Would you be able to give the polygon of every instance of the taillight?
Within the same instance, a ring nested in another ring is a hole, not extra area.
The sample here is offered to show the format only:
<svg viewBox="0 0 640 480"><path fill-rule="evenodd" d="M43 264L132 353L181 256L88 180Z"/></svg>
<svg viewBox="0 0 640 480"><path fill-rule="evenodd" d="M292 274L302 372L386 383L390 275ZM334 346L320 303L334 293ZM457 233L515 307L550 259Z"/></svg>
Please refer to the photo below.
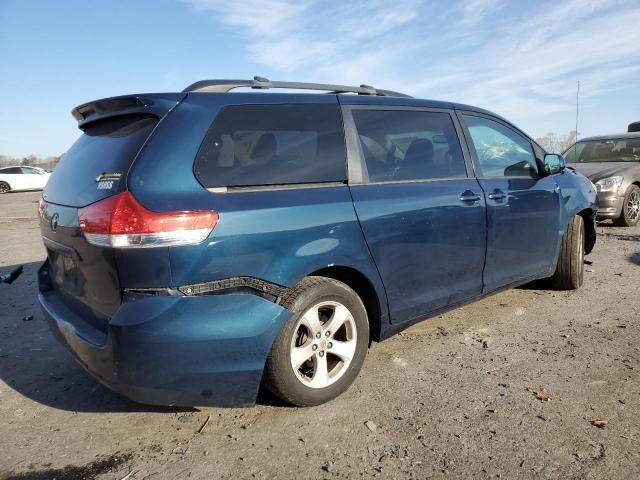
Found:
<svg viewBox="0 0 640 480"><path fill-rule="evenodd" d="M44 212L45 208L45 204L42 198L40 198L38 202L38 213L39 217L43 217Z"/></svg>
<svg viewBox="0 0 640 480"><path fill-rule="evenodd" d="M217 223L219 217L216 211L153 212L143 207L130 192L124 192L80 209L78 213L80 226L88 242L96 246L120 248L144 248L189 245L197 244L206 239Z"/></svg>

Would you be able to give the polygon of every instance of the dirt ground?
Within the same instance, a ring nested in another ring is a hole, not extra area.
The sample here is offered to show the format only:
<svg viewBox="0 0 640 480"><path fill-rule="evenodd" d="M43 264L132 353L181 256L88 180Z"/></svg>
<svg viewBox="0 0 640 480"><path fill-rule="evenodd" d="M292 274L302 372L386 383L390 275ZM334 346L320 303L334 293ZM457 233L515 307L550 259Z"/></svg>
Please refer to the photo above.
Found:
<svg viewBox="0 0 640 480"><path fill-rule="evenodd" d="M640 296L640 228L624 229L603 224L598 227L598 242L585 275L585 286L578 292L555 292L540 284L512 290L424 322L387 341L372 346L359 379L345 395L323 406L305 409L288 408L265 394L254 409L161 409L135 404L105 389L88 376L54 340L43 321L36 299L36 271L44 256L35 216L38 193L16 193L0 196L0 274L6 274L12 266L25 263L25 273L12 286L0 285L0 479L85 479L340 478L582 478L589 479L640 478ZM591 424L597 417L609 420L603 429ZM551 400L545 402L536 396L542 386Z"/></svg>

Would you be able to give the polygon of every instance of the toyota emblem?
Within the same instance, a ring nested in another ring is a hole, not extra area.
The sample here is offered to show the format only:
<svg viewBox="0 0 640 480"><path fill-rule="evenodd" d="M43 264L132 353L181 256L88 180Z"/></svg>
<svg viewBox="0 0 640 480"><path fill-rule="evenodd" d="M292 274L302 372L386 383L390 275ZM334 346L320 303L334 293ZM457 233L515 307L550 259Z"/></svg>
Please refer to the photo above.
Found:
<svg viewBox="0 0 640 480"><path fill-rule="evenodd" d="M59 214L58 213L54 213L51 218L50 223L51 230L54 232L57 230L59 218Z"/></svg>

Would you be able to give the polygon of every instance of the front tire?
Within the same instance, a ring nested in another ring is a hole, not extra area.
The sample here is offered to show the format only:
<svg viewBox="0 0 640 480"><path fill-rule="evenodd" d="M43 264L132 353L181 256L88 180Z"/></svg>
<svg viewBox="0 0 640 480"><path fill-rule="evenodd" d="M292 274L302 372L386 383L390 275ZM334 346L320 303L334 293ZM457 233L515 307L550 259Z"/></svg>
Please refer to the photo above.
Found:
<svg viewBox="0 0 640 480"><path fill-rule="evenodd" d="M357 377L366 356L369 342L369 325L365 307L356 293L344 283L326 277L306 277L282 301L282 306L293 311L293 315L285 325L273 345L267 360L263 382L272 393L286 402L298 406L311 406L324 403L343 393Z"/></svg>
<svg viewBox="0 0 640 480"><path fill-rule="evenodd" d="M614 224L625 227L635 226L640 219L640 188L635 184L630 186L624 198L621 214L618 218L614 220Z"/></svg>
<svg viewBox="0 0 640 480"><path fill-rule="evenodd" d="M551 279L552 285L556 288L564 290L574 290L579 288L583 285L584 269L584 220L580 215L576 215L569 224L565 232L562 240L558 262L555 272Z"/></svg>
<svg viewBox="0 0 640 480"><path fill-rule="evenodd" d="M0 194L8 193L11 189L10 185L6 182L2 181L0 181Z"/></svg>

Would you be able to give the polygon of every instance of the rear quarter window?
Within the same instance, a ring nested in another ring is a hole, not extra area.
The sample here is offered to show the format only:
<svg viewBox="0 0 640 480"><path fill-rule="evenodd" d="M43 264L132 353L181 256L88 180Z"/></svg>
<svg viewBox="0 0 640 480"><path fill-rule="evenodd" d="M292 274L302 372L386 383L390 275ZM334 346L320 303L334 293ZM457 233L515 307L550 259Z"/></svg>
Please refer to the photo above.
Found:
<svg viewBox="0 0 640 480"><path fill-rule="evenodd" d="M337 105L315 104L298 105L255 105L227 106L218 115L209 129L197 154L194 166L195 177L207 188L240 187L335 182L346 182L346 157L341 116Z"/></svg>

